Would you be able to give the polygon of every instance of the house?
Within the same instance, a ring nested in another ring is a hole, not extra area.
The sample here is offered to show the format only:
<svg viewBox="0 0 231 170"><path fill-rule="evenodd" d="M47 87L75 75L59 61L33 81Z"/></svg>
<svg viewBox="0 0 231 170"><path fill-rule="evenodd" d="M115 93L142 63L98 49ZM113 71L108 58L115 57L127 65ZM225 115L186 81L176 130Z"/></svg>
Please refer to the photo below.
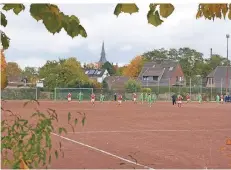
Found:
<svg viewBox="0 0 231 170"><path fill-rule="evenodd" d="M90 79L95 80L100 83L102 83L105 78L109 76L110 76L107 70L103 69L85 69L84 71L85 73Z"/></svg>
<svg viewBox="0 0 231 170"><path fill-rule="evenodd" d="M108 89L110 90L114 89L115 90L125 90L125 85L126 83L129 79L129 77L123 76L108 76L110 77L106 77L105 80L108 85Z"/></svg>
<svg viewBox="0 0 231 170"><path fill-rule="evenodd" d="M228 70L228 83L227 81L227 76L226 78L227 72L227 66L217 66L206 78L207 82L206 80L206 87L222 88L226 88L227 82L228 84L228 88L229 87L231 86L231 68L229 65Z"/></svg>
<svg viewBox="0 0 231 170"><path fill-rule="evenodd" d="M165 60L163 61L154 61L145 63L138 77L138 79L141 83L143 87L145 86L149 87L152 86L177 86L181 86L186 85L185 81L184 80L184 74L180 64L178 62L169 60Z"/></svg>

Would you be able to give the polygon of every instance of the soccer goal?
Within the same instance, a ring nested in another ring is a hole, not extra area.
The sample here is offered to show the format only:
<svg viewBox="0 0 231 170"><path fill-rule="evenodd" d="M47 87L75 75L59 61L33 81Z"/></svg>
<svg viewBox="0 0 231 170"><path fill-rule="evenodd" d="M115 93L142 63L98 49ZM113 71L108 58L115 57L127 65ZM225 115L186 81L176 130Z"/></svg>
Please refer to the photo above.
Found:
<svg viewBox="0 0 231 170"><path fill-rule="evenodd" d="M37 100L38 98L38 93L37 88L32 88L20 87L18 88L5 88L5 89L1 91L1 99L6 100Z"/></svg>
<svg viewBox="0 0 231 170"><path fill-rule="evenodd" d="M84 100L90 100L90 95L92 94L93 90L93 88L55 88L54 91L54 100L66 100L67 98L68 93L71 93L72 95L72 100L78 100L78 96L81 91L83 99Z"/></svg>

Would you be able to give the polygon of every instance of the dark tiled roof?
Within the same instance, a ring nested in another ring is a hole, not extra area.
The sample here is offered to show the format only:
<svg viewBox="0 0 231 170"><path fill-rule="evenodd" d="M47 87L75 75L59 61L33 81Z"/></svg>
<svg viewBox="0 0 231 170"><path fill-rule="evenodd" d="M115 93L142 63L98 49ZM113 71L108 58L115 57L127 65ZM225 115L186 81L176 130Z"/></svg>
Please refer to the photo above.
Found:
<svg viewBox="0 0 231 170"><path fill-rule="evenodd" d="M124 89L125 84L129 79L129 77L121 76L110 76L108 77L107 77L104 79L107 83L109 87L109 89Z"/></svg>
<svg viewBox="0 0 231 170"><path fill-rule="evenodd" d="M90 77L100 77L104 74L105 70L103 69L85 69L84 71L86 75L88 75Z"/></svg>
<svg viewBox="0 0 231 170"><path fill-rule="evenodd" d="M164 68L148 68L143 74L143 76L161 76L163 74Z"/></svg>
<svg viewBox="0 0 231 170"><path fill-rule="evenodd" d="M146 76L146 72L148 72L148 70L154 70L149 73L153 73L151 74L153 75L149 74L149 76L159 76L161 77L159 84L161 86L169 85L169 78L171 78L172 73L176 68L178 64L179 63L171 60L165 60L161 62L154 62L156 61L150 62L145 63L140 73L138 78L142 83L144 86L146 83L146 81L143 81L142 78L144 76ZM158 81L150 81L148 82L150 86L154 86L158 84ZM162 74L161 72L162 70Z"/></svg>

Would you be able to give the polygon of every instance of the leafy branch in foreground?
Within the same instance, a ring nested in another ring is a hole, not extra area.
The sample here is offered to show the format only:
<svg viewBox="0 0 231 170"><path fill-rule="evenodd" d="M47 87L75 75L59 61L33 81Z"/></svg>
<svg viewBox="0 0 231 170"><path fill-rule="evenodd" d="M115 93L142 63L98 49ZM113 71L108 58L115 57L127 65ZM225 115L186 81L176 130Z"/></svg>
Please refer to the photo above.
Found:
<svg viewBox="0 0 231 170"><path fill-rule="evenodd" d="M22 118L19 114L15 114L9 110L4 110L2 107L2 111L4 120L1 121L1 134L2 132L1 141L1 148L2 160L4 165L14 169L43 168L47 168L51 163L54 154L57 160L60 154L64 158L64 153L62 149L62 144L63 143L59 142L59 149L53 147L51 135L58 129L58 134L67 133L66 128L62 127L54 127L54 121L58 123L58 115L55 110L49 108L47 111L48 114L46 114L37 110L31 115L30 121ZM68 123L71 127L74 132L74 128L77 124L77 118L75 118L73 123L71 123L71 114L69 111L68 116ZM82 121L86 120L85 114L81 114ZM35 120L35 123L29 122ZM24 104L25 107L28 103ZM6 119L4 117L7 115Z"/></svg>

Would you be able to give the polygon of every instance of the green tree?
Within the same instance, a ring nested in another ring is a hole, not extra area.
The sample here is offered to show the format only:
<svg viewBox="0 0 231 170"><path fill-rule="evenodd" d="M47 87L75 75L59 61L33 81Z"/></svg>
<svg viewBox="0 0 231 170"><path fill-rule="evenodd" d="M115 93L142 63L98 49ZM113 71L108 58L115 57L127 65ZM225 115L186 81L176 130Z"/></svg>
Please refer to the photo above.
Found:
<svg viewBox="0 0 231 170"><path fill-rule="evenodd" d="M114 75L115 73L115 69L113 65L109 62L105 62L102 66L102 68L107 70L110 75Z"/></svg>
<svg viewBox="0 0 231 170"><path fill-rule="evenodd" d="M37 72L36 68L32 67L25 67L25 68L22 72L23 77L26 77L28 79L29 83L35 84L36 82L37 79L38 81L38 70Z"/></svg>
<svg viewBox="0 0 231 170"><path fill-rule="evenodd" d="M45 79L44 83L47 88L51 90L52 90L56 87L64 88L65 87L77 87L81 86L82 87L86 85L88 86L90 84L88 78L83 71L82 67L81 69L81 64L74 58L69 58L67 59L61 59L58 61L47 61L47 63L42 67L41 68L39 73L39 77Z"/></svg>
<svg viewBox="0 0 231 170"><path fill-rule="evenodd" d="M227 65L227 59L217 54L212 55L209 59L206 60L206 61L209 66L213 69L214 69L218 66Z"/></svg>
<svg viewBox="0 0 231 170"><path fill-rule="evenodd" d="M13 76L20 76L22 72L21 68L19 66L16 62L8 62L6 68L6 75L10 77Z"/></svg>
<svg viewBox="0 0 231 170"><path fill-rule="evenodd" d="M126 82L125 86L126 90L128 90L130 92L136 92L141 90L141 83L140 83L134 79L130 79Z"/></svg>

